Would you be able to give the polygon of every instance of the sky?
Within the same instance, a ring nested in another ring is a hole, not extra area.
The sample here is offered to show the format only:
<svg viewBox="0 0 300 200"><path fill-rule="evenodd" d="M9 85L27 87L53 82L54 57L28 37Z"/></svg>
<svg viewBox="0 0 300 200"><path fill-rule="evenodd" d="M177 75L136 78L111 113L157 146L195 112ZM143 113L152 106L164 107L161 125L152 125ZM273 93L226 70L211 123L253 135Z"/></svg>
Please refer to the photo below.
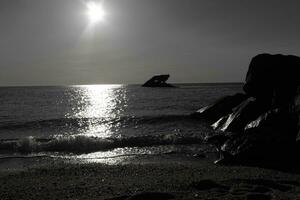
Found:
<svg viewBox="0 0 300 200"><path fill-rule="evenodd" d="M109 0L95 1L101 3L106 14L104 20L95 24L91 24L86 14L87 10L86 0L0 0L0 86L21 85L67 85L90 84L122 84L143 83L153 75L158 74L171 74L170 83L238 82L243 82L250 61L253 56L263 52L300 55L300 0L294 0L159 0Z"/></svg>

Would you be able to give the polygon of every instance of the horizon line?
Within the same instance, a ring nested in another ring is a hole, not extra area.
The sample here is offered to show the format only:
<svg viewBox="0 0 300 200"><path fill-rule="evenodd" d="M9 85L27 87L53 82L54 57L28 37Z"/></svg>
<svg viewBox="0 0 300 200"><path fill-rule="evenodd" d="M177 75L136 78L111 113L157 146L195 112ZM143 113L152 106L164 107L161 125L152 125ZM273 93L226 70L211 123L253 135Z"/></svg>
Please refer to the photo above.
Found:
<svg viewBox="0 0 300 200"><path fill-rule="evenodd" d="M0 85L0 88L11 87L68 87L85 86L102 85L122 85L126 86L127 85L141 85L144 83L132 83L128 84L122 83L98 83L96 84L75 84L57 85L50 85L52 84L46 85L34 85L36 84L30 85ZM244 84L244 82L181 82L179 83L169 82L170 84L179 85L183 85L200 84L206 85L209 84Z"/></svg>

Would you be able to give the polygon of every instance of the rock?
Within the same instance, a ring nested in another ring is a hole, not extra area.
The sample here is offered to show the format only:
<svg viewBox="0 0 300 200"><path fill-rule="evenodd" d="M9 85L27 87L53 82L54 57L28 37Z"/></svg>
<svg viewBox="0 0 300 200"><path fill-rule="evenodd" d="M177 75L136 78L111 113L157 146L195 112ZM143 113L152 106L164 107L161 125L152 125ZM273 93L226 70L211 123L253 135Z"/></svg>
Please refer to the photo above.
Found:
<svg viewBox="0 0 300 200"><path fill-rule="evenodd" d="M282 160L286 159L288 154L300 152L300 57L281 55L261 54L254 57L251 61L246 77L246 82L243 88L246 94L238 94L231 96L224 97L212 105L202 108L192 115L197 117L210 120L215 122L211 126L220 133L218 136L214 136L206 139L207 143L215 145L220 153L220 158L216 163L228 163L271 160Z"/></svg>
<svg viewBox="0 0 300 200"><path fill-rule="evenodd" d="M221 148L228 139L230 139L230 137L228 135L224 134L220 134L216 135L205 137L204 142L208 144L210 144L216 147L216 149L219 154L219 159L215 162L216 164L219 160L224 159L224 155L221 149Z"/></svg>
<svg viewBox="0 0 300 200"><path fill-rule="evenodd" d="M232 113L228 115L223 117L213 124L212 123L212 127L216 130L222 131L237 132L243 131L246 125L250 122L254 120L260 115L265 112L269 109L268 105L265 105L265 102L262 102L257 100L253 98L249 98L235 108L234 108Z"/></svg>
<svg viewBox="0 0 300 200"><path fill-rule="evenodd" d="M297 92L297 94L292 103L291 108L295 113L297 116L297 131L298 133L296 139L300 144L300 87L298 87Z"/></svg>
<svg viewBox="0 0 300 200"><path fill-rule="evenodd" d="M233 108L240 104L241 103L249 97L245 94L239 93L236 94L231 96L226 96L218 100L214 103L208 106L202 108L192 114L192 117L204 119L208 120L215 121L219 119L223 116L231 113Z"/></svg>
<svg viewBox="0 0 300 200"><path fill-rule="evenodd" d="M246 82L243 88L248 95L267 102L276 106L281 106L286 104L292 100L295 95L297 87L300 82L300 58L295 56L288 55L288 56L278 54L276 55L265 54L261 54L254 57L251 62L246 76Z"/></svg>
<svg viewBox="0 0 300 200"><path fill-rule="evenodd" d="M220 119L211 125L211 126L214 130L218 130L220 128L225 124L232 113L231 114L221 117Z"/></svg>
<svg viewBox="0 0 300 200"><path fill-rule="evenodd" d="M174 86L165 82L169 79L170 75L166 74L168 75L157 75L152 77L152 78L142 85L144 87L176 87Z"/></svg>
<svg viewBox="0 0 300 200"><path fill-rule="evenodd" d="M289 140L294 142L296 138L297 134L297 125L298 117L296 114L285 108L279 108L271 110L270 110L260 116L255 120L246 125L245 129L246 133L247 131L252 129L254 130L259 129L263 127L271 127L276 128L276 132L281 132L283 133L277 136L281 138L279 139L288 138L288 141Z"/></svg>
<svg viewBox="0 0 300 200"><path fill-rule="evenodd" d="M300 141L298 138L296 141L295 151L297 155L298 154L299 156L300 150ZM300 160L299 157L298 160Z"/></svg>
<svg viewBox="0 0 300 200"><path fill-rule="evenodd" d="M209 144L212 144L216 146L218 150L219 149L220 149L223 144L230 138L228 135L224 134L220 134L216 135L205 137L204 141Z"/></svg>
<svg viewBox="0 0 300 200"><path fill-rule="evenodd" d="M258 117L255 121L251 122L246 126L245 131L233 136L225 142L221 149L221 151L228 153L234 157L234 159L230 158L236 162L246 162L256 160L262 160L276 159L278 160L283 158L286 153L292 151L296 143L295 139L297 133L297 129L295 121L296 120L295 115L287 110L283 109L275 109L270 111L269 111Z"/></svg>
<svg viewBox="0 0 300 200"><path fill-rule="evenodd" d="M296 153L300 153L300 88L299 86L297 94L293 102L292 103L291 109L294 111L297 118L296 121L297 119L297 129L296 144L295 151Z"/></svg>

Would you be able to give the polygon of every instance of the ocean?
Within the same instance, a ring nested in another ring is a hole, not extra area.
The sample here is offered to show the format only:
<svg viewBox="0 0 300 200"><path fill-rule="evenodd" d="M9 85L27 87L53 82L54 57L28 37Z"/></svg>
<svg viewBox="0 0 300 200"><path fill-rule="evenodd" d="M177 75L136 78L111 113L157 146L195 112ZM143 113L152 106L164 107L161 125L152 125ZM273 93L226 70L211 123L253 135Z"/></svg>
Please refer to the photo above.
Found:
<svg viewBox="0 0 300 200"><path fill-rule="evenodd" d="M132 159L146 158L150 155L156 157L170 154L184 156L195 155L203 149L202 141L205 136L212 133L211 126L204 121L191 118L189 115L200 108L209 104L223 96L241 92L242 84L226 84L178 84L176 88L145 88L138 85L89 85L50 87L0 87L0 167L12 168L18 165L30 165L34 162L62 160L72 162L97 162L109 164L128 162Z"/></svg>

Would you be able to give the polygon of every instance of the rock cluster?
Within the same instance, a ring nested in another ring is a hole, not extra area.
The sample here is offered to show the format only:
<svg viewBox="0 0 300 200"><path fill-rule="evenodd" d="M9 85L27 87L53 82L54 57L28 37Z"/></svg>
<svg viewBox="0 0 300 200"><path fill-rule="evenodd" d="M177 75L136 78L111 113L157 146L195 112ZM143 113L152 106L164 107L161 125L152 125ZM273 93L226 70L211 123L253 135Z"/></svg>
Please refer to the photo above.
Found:
<svg viewBox="0 0 300 200"><path fill-rule="evenodd" d="M246 80L243 89L245 93L224 97L213 104L197 111L193 116L205 119L211 121L213 128L220 134L212 137L208 137L207 141L216 145L221 154L221 159L217 162L238 162L259 161L269 159L276 159L284 157L287 153L291 153L295 151L299 145L300 135L299 131L300 125L300 58L295 56L261 54L254 57L251 62L246 76Z"/></svg>

